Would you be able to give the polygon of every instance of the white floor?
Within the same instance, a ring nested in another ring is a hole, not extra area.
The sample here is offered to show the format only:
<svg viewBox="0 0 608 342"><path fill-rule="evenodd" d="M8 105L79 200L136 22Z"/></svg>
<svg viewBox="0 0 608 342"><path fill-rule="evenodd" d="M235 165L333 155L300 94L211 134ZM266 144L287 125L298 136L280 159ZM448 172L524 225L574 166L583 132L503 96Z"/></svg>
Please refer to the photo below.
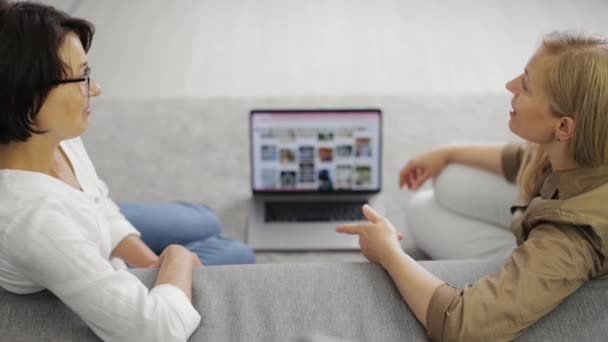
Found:
<svg viewBox="0 0 608 342"><path fill-rule="evenodd" d="M440 0L151 0L45 0L77 16L82 16L94 22L98 29L90 56L96 78L103 84L105 97L135 99L185 97L259 97L433 94L502 93L505 82L521 71L543 34L553 30L580 29L608 34L608 0L462 0L458 1Z"/></svg>

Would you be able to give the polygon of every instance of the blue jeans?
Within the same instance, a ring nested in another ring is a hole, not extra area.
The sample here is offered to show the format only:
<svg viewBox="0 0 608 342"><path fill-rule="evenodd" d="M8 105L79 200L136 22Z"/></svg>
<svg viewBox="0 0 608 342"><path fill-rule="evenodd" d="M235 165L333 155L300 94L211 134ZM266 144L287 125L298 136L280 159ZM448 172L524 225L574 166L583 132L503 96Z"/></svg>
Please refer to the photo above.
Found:
<svg viewBox="0 0 608 342"><path fill-rule="evenodd" d="M169 203L118 203L119 208L125 217L140 231L142 240L158 255L170 244L180 244L198 255L204 265L245 264L255 263L255 255L249 247L239 241L221 236L221 227L217 216L207 207L195 204L180 202L173 202Z"/></svg>

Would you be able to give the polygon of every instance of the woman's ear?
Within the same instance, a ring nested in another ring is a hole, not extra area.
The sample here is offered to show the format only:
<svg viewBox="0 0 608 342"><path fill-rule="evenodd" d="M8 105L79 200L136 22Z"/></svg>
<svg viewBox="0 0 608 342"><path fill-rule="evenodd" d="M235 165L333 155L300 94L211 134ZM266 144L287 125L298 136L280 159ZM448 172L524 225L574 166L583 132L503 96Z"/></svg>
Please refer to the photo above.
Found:
<svg viewBox="0 0 608 342"><path fill-rule="evenodd" d="M555 138L559 141L568 141L572 139L574 134L575 128L575 121L570 117L564 117L559 119L558 127L557 125L556 129Z"/></svg>

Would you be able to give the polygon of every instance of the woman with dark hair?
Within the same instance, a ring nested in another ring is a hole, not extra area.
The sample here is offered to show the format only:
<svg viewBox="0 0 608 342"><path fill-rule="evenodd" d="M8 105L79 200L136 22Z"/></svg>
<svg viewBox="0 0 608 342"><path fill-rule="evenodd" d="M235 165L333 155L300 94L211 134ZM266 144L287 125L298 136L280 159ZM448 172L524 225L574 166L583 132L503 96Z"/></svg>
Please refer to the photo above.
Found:
<svg viewBox="0 0 608 342"><path fill-rule="evenodd" d="M101 95L101 89L92 77L86 54L91 45L95 27L87 21L72 17L51 7L27 2L9 3L0 3L0 170L0 286L14 293L27 294L49 289L79 315L98 336L105 340L128 341L138 340L185 341L199 325L200 316L191 304L192 269L209 259L209 263L236 262L253 262L254 258L250 249L235 241L219 237L218 222L205 207L179 203L163 206L128 204L125 208L146 237L147 225L152 226L150 236L154 243L159 257L140 238L140 233L124 216L108 195L107 187L98 177L79 136L87 129L91 112L91 98ZM126 269L125 263L135 267L160 267L155 287L150 291ZM163 236L163 232L185 232L186 236ZM162 229L162 222L172 224L172 229ZM144 217L153 211L156 217ZM212 239L203 240L212 232ZM188 244L186 248L175 242Z"/></svg>

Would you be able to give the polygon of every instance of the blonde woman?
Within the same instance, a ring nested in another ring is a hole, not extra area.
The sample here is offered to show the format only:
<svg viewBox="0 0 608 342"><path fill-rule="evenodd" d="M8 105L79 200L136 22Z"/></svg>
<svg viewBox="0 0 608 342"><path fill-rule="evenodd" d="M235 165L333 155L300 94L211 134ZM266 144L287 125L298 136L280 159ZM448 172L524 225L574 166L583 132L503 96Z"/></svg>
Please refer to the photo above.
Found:
<svg viewBox="0 0 608 342"><path fill-rule="evenodd" d="M450 163L458 163L493 172L518 183L519 195L511 207L512 217L511 228L516 241L509 241L492 252L499 256L502 251L510 253L499 272L484 277L475 284L462 289L452 287L428 272L402 251L398 242L398 233L389 221L369 207L362 208L369 223L337 227L338 232L359 235L362 253L371 261L378 263L387 270L407 303L434 341L501 341L514 339L588 281L608 277L608 211L605 206L608 201L608 53L608 38L564 32L547 35L526 66L523 73L507 83L506 87L513 95L509 124L510 130L528 142L524 145L453 147L437 149L413 159L401 171L401 184L415 190L428 179L436 176ZM423 231L425 226L411 226L412 231ZM453 227L445 226L442 231L447 232Z"/></svg>

